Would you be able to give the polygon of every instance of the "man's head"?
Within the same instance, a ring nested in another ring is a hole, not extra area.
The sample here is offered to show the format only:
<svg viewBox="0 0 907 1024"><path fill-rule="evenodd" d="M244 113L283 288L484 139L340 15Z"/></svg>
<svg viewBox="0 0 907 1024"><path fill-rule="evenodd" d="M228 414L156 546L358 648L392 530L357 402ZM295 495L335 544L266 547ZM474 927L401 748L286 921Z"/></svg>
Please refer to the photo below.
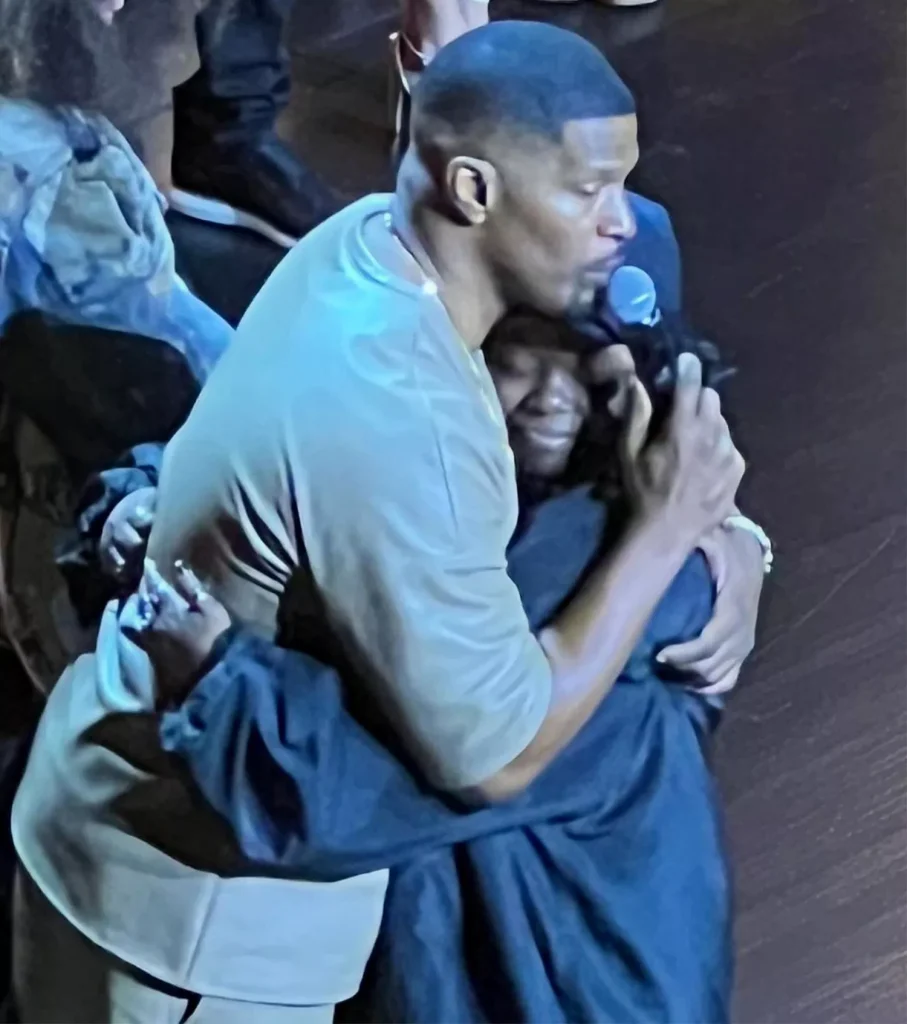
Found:
<svg viewBox="0 0 907 1024"><path fill-rule="evenodd" d="M473 233L474 251L487 268L506 308L524 303L551 315L584 314L594 294L621 260L622 245L635 231L624 183L638 156L634 99L601 53L580 36L547 25L529 22L498 22L467 34L443 49L428 67L414 93L411 160L418 160L431 177L434 202L448 219Z"/></svg>

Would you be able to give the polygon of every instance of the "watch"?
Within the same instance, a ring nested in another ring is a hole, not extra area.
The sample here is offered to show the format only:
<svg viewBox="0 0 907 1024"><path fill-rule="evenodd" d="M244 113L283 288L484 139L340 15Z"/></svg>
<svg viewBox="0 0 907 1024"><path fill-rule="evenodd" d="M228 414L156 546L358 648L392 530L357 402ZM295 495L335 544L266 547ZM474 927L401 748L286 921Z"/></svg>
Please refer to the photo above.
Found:
<svg viewBox="0 0 907 1024"><path fill-rule="evenodd" d="M741 529L751 534L757 541L762 549L764 574L768 574L772 571L774 560L774 554L772 542L761 526L749 518L741 514L735 514L726 518L723 523L723 527L727 529Z"/></svg>

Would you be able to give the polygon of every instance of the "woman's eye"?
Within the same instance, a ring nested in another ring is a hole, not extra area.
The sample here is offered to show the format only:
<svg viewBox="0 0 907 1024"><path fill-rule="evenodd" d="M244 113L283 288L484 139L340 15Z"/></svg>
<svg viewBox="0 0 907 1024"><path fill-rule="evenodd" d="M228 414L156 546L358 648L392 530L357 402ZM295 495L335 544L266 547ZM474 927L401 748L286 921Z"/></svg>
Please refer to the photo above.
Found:
<svg viewBox="0 0 907 1024"><path fill-rule="evenodd" d="M537 368L535 360L526 357L524 353L514 353L504 355L501 364L506 371L515 375L531 375L535 372Z"/></svg>

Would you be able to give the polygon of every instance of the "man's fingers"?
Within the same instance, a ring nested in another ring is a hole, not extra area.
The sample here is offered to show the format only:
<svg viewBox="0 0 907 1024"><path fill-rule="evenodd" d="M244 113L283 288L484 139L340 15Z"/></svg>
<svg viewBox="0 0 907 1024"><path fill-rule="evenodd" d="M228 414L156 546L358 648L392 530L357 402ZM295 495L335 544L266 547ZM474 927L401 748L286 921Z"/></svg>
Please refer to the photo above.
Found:
<svg viewBox="0 0 907 1024"><path fill-rule="evenodd" d="M675 424L679 422L687 422L698 414L702 390L702 365L698 357L690 353L685 352L680 355L677 362L678 376L675 392L672 414L672 420Z"/></svg>
<svg viewBox="0 0 907 1024"><path fill-rule="evenodd" d="M626 404L626 417L624 425L623 446L624 458L629 462L635 462L645 445L653 412L652 402L642 382L634 375L627 385Z"/></svg>
<svg viewBox="0 0 907 1024"><path fill-rule="evenodd" d="M738 682L741 669L741 665L730 665L719 672L718 681L704 688L697 688L696 692L703 696L722 696L730 692L734 689Z"/></svg>
<svg viewBox="0 0 907 1024"><path fill-rule="evenodd" d="M709 657L696 662L687 667L687 671L696 676L709 686L714 685L722 679L736 662L728 651L719 651Z"/></svg>
<svg viewBox="0 0 907 1024"><path fill-rule="evenodd" d="M705 387L701 390L699 402L699 412L702 417L712 420L716 423L723 422L721 411L721 400L717 391L709 387Z"/></svg>
<svg viewBox="0 0 907 1024"><path fill-rule="evenodd" d="M703 630L698 637L685 643L666 647L657 656L656 661L684 671L692 671L693 667L713 657L722 650L729 638L720 623L713 619Z"/></svg>

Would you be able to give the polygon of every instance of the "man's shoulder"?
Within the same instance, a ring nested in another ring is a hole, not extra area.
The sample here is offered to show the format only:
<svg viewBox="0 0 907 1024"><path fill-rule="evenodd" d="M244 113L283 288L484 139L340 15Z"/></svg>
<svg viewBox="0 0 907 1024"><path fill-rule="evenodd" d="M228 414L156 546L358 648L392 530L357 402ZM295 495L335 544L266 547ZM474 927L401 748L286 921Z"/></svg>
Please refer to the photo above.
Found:
<svg viewBox="0 0 907 1024"><path fill-rule="evenodd" d="M326 219L301 239L284 258L281 264L330 264L335 258L344 262L343 269L348 270L351 266L347 262L348 250L359 235L363 225L372 217L389 213L391 196L377 193L367 195L347 205Z"/></svg>
<svg viewBox="0 0 907 1024"><path fill-rule="evenodd" d="M362 237L362 227L369 218L388 209L389 196L370 195L341 210L311 232L284 257L255 298L239 326L239 348L247 344L257 352L270 346L283 349L282 358L297 362L316 361L342 361L351 354L350 341L383 338L383 347L388 354L414 337L420 317L419 290L396 287L393 278L371 257Z"/></svg>
<svg viewBox="0 0 907 1024"><path fill-rule="evenodd" d="M626 244L625 257L627 263L641 267L651 276L655 283L661 309L668 311L678 311L682 305L682 271L680 251L670 214L664 206L650 199L635 193L630 193L630 202L636 221L637 228L635 236Z"/></svg>

